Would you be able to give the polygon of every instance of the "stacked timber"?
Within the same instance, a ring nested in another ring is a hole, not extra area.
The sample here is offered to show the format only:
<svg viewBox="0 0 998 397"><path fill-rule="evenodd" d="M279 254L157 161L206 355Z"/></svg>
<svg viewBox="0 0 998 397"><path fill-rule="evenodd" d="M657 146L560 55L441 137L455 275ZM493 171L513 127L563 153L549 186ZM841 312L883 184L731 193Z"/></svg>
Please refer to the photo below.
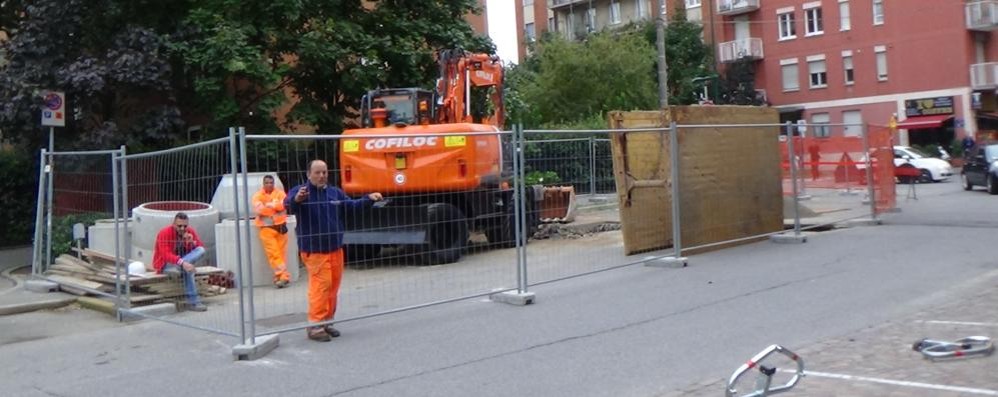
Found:
<svg viewBox="0 0 998 397"><path fill-rule="evenodd" d="M78 295L113 295L116 290L122 291L122 297L127 296L132 304L148 304L166 301L173 301L184 296L183 277L146 272L137 274L128 274L127 263L116 265L114 256L88 249L78 250L80 257L63 254L56 258L45 274L45 278L60 285L61 290ZM214 266L197 267L195 278L199 294L204 297L224 294L227 288L209 284L209 277L223 275L224 271Z"/></svg>

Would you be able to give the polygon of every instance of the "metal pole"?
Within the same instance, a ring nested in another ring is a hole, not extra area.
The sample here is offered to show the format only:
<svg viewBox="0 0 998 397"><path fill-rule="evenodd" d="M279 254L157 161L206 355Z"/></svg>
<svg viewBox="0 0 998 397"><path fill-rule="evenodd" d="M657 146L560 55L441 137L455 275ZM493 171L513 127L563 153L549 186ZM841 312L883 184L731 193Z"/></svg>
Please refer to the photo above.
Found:
<svg viewBox="0 0 998 397"><path fill-rule="evenodd" d="M656 0L653 12L655 16L656 26L656 44L658 55L658 78L659 104L662 109L668 107L668 76L665 45L665 20L663 19L662 6L664 0Z"/></svg>
<svg viewBox="0 0 998 397"><path fill-rule="evenodd" d="M513 222L515 231L512 233L516 243L516 291L521 294L527 291L527 285L523 260L525 257L522 252L526 250L524 235L527 234L524 222L525 217L523 215L526 209L526 204L520 192L524 183L522 176L520 158L520 154L523 150L523 141L520 136L523 132L523 126L518 124L513 127L513 201L514 205L513 214L516 218Z"/></svg>
<svg viewBox="0 0 998 397"><path fill-rule="evenodd" d="M786 131L788 139L788 152L790 167L792 186L792 195L794 203L793 209L794 211L794 235L799 236L801 227L800 223L799 208L798 186L797 183L797 156L794 145L793 125L789 120L786 124Z"/></svg>
<svg viewBox="0 0 998 397"><path fill-rule="evenodd" d="M677 260L681 258L682 250L680 194L679 180L680 176L680 153L678 139L678 130L677 123L673 121L670 125L669 139L670 145L671 168L670 172L671 184L672 229L674 252L674 256Z"/></svg>
<svg viewBox="0 0 998 397"><path fill-rule="evenodd" d="M119 168L121 175L120 183L122 202L122 217L124 221L124 245L126 252L126 258L131 258L131 234L128 232L129 228L129 208L128 189L127 160L125 157L128 149L123 144L120 148L121 154L119 158L120 162ZM130 309L131 303L131 290L130 277L125 277L125 287L126 299L125 306Z"/></svg>
<svg viewBox="0 0 998 397"><path fill-rule="evenodd" d="M244 228L246 239L246 270L248 302L249 326L249 344L255 344L255 312L253 288L253 267L251 250L252 246L250 242L251 232L249 203L247 159L246 138L245 128L240 126L238 130L240 146L240 164L242 172L242 178L243 182L242 187L243 199L242 203L245 215Z"/></svg>
<svg viewBox="0 0 998 397"><path fill-rule="evenodd" d="M119 181L119 176L118 159L117 155L111 154L112 184L113 217L115 269L115 313L117 315L122 307L122 285L121 278L122 272L121 259L121 245L119 224L120 204L118 191Z"/></svg>
<svg viewBox="0 0 998 397"><path fill-rule="evenodd" d="M590 152L590 195L593 196L596 194L595 181L595 170L596 166L595 149L595 137L591 135L589 140Z"/></svg>
<svg viewBox="0 0 998 397"><path fill-rule="evenodd" d="M54 152L54 127L50 127L49 140L49 150L50 154L48 158L47 198L46 199L47 206L46 245L46 257L45 268L52 263L52 228L53 206L53 199L54 189L53 185L54 173L54 156L50 153Z"/></svg>
<svg viewBox="0 0 998 397"><path fill-rule="evenodd" d="M240 235L238 225L240 219L240 208L239 204L238 183L237 152L238 148L236 140L236 129L232 127L229 128L230 162L231 172L233 187L233 193L234 213L236 221L235 233L236 263L236 270L237 288L239 292L239 299L240 337L243 343L247 343L245 314L246 310L244 288L242 262L242 252Z"/></svg>
<svg viewBox="0 0 998 397"><path fill-rule="evenodd" d="M37 193L36 218L34 239L33 244L32 275L38 276L41 272L41 265L43 245L43 235L42 231L44 215L44 200L46 179L47 161L47 152L44 148L40 150L39 175Z"/></svg>
<svg viewBox="0 0 998 397"><path fill-rule="evenodd" d="M864 151L865 155L864 156L866 168L866 177L871 218L873 221L877 221L875 193L874 185L873 184L874 180L871 157L869 138L869 129L865 125L860 128L862 128L862 132Z"/></svg>

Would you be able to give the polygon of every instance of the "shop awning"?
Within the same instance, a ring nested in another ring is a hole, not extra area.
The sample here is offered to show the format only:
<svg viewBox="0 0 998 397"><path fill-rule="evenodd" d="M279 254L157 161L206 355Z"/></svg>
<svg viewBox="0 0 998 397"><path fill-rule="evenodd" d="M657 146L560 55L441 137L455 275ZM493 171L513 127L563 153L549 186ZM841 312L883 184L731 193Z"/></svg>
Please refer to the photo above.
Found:
<svg viewBox="0 0 998 397"><path fill-rule="evenodd" d="M938 128L945 122L953 117L952 115L931 115L927 116L918 116L910 117L905 120L898 123L897 126L898 129L921 129Z"/></svg>

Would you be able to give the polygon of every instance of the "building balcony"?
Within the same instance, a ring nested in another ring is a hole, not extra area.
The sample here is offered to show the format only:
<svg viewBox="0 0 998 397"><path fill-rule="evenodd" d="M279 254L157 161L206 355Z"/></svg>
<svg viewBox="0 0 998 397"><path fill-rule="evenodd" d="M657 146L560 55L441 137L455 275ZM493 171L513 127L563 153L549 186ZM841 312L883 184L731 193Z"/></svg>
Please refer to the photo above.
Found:
<svg viewBox="0 0 998 397"><path fill-rule="evenodd" d="M998 30L998 0L977 0L966 4L965 9L967 29L978 31L989 31Z"/></svg>
<svg viewBox="0 0 998 397"><path fill-rule="evenodd" d="M972 64L970 68L970 72L971 88L974 90L985 90L998 89L998 62L992 62L990 63Z"/></svg>
<svg viewBox="0 0 998 397"><path fill-rule="evenodd" d="M742 14L754 11L760 9L760 0L718 0L717 7L717 11L718 15L726 16L730 16Z"/></svg>
<svg viewBox="0 0 998 397"><path fill-rule="evenodd" d="M764 55L762 38L747 38L726 42L720 43L718 47L718 60L722 63L730 63L745 59L754 61L763 59Z"/></svg>
<svg viewBox="0 0 998 397"><path fill-rule="evenodd" d="M564 7L575 5L588 5L590 0L548 0L548 9L555 10Z"/></svg>

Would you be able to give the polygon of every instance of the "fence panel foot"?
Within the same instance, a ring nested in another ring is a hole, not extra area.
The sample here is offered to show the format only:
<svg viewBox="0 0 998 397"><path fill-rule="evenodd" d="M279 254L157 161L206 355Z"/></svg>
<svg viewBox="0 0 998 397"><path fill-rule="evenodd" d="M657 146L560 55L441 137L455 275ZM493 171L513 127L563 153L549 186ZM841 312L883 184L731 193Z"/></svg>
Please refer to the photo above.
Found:
<svg viewBox="0 0 998 397"><path fill-rule="evenodd" d="M271 335L257 336L254 344L242 344L234 346L232 350L234 360L239 361L252 361L263 357L273 350L277 348L279 344L279 337L276 333Z"/></svg>

